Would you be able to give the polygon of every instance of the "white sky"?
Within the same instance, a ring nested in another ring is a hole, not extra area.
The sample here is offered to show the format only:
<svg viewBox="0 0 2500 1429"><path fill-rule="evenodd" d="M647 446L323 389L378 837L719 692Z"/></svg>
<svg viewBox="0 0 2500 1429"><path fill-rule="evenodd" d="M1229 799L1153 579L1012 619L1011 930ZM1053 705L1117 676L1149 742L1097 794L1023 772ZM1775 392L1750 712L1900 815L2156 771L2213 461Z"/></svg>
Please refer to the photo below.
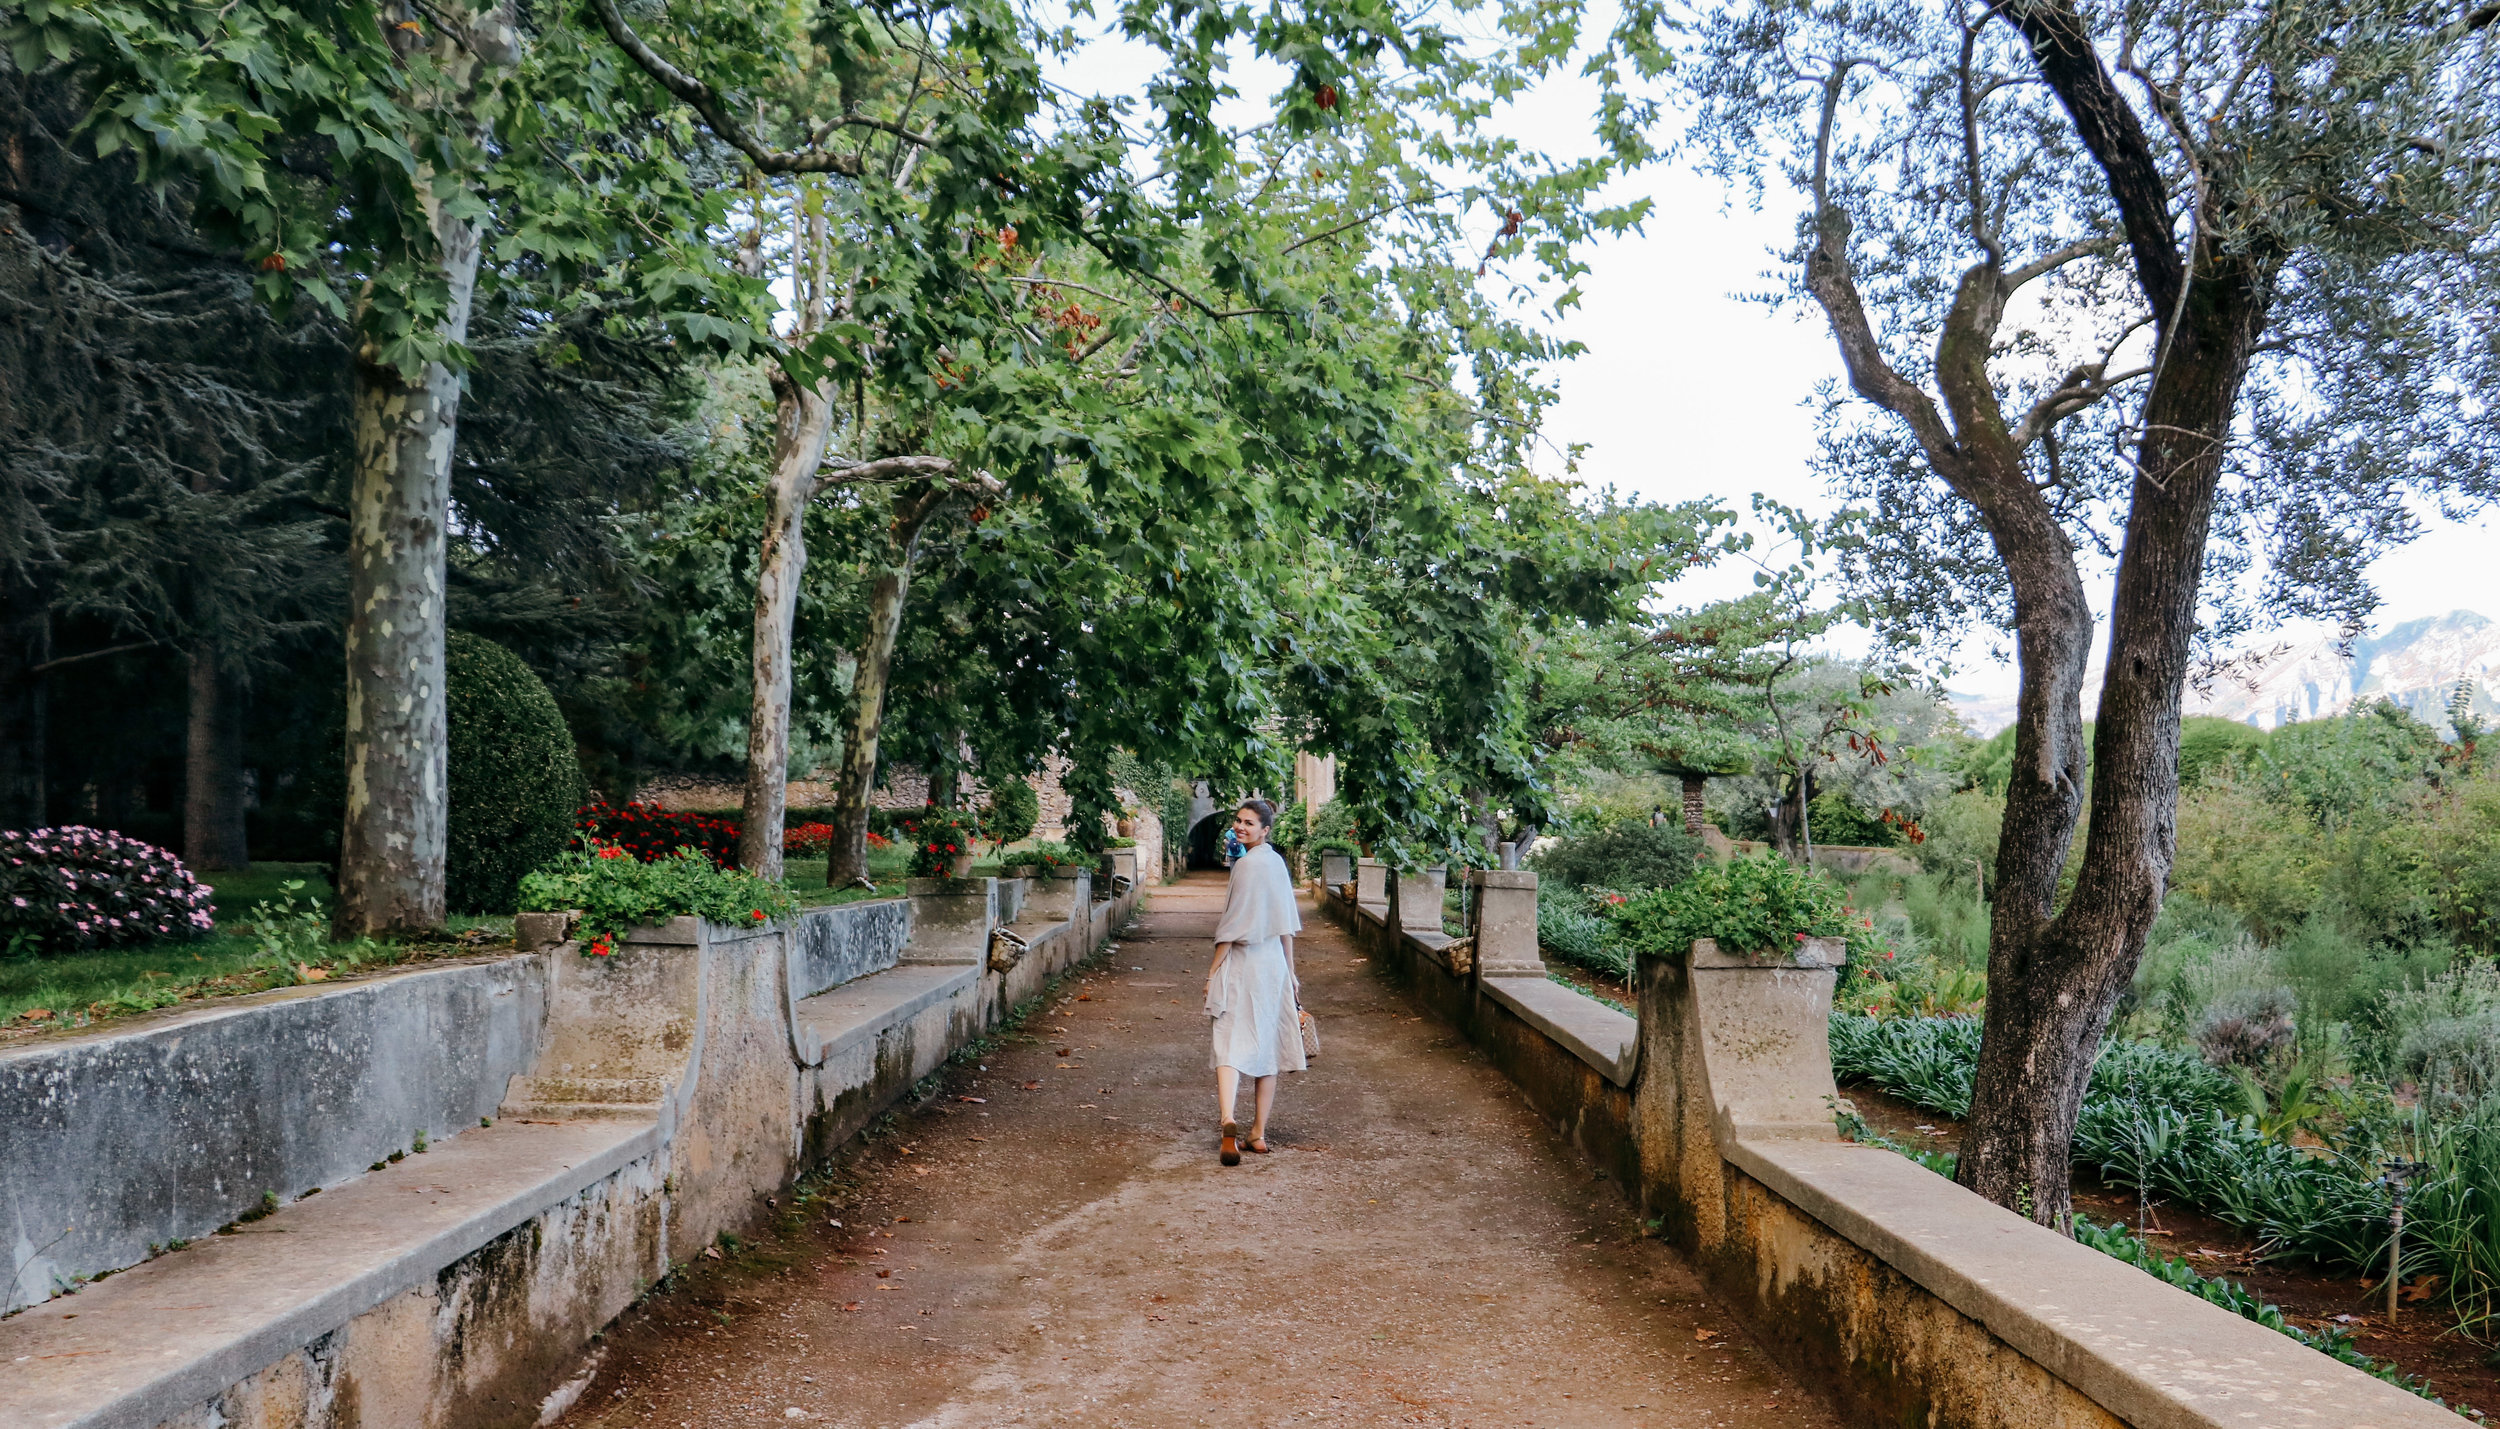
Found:
<svg viewBox="0 0 2500 1429"><path fill-rule="evenodd" d="M1592 485L1664 503L1710 495L1741 512L1754 491L1823 516L1840 507L1809 468L1815 440L1811 403L1818 384L1841 373L1836 351L1821 317L1743 300L1776 286L1766 274L1794 222L1794 199L1774 190L1759 211L1672 160L1616 181L1605 197L1613 203L1648 194L1656 209L1644 232L1591 249L1580 303L1550 330L1586 345L1587 355L1554 371L1560 397L1545 430L1556 451L1585 443L1579 476ZM2426 512L2424 538L2375 564L2371 574L2384 599L2377 628L2461 608L2500 617L2500 596L2489 573L2494 522L2451 523ZM1591 149L1587 92L1578 82L1551 84L1494 123L1542 152L1572 157ZM1084 91L1138 93L1153 59L1142 47L1098 44L1053 76ZM2016 681L2011 666L1987 663L1984 642L1972 642L1953 656L1952 690L1979 698L2010 695ZM1666 589L1667 603L1688 606L1750 590L1752 567L1730 562ZM1257 122L1285 74L1274 67L1236 66L1233 122ZM2324 633L2322 626L2273 633L2268 640L2300 640ZM2094 583L2095 604L2106 607L2106 579Z"/></svg>

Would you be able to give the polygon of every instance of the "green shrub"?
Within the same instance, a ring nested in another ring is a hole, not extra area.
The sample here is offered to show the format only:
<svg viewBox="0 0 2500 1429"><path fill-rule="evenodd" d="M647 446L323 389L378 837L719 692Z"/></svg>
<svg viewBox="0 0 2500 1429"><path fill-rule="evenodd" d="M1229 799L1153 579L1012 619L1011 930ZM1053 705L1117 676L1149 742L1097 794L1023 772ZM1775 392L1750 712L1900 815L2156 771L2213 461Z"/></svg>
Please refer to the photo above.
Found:
<svg viewBox="0 0 2500 1429"><path fill-rule="evenodd" d="M1772 854L1701 867L1679 886L1647 892L1608 910L1635 951L1678 957L1698 939L1713 938L1723 952L1757 959L1790 953L1795 943L1814 937L1844 938L1852 966L1883 956L1871 920L1851 906L1846 890L1821 872L1800 867Z"/></svg>
<svg viewBox="0 0 2500 1429"><path fill-rule="evenodd" d="M1814 797L1809 807L1810 833L1815 844L1864 847L1895 847L1903 842L1902 832L1896 823L1887 821L1880 812L1871 814L1860 808L1839 790L1828 790Z"/></svg>
<svg viewBox="0 0 2500 1429"><path fill-rule="evenodd" d="M510 651L474 635L454 632L446 644L448 830L445 898L451 912L512 912L520 878L566 848L584 792L573 741L557 705L540 679Z"/></svg>
<svg viewBox="0 0 2500 1429"><path fill-rule="evenodd" d="M1350 855L1360 855L1360 846L1356 843L1352 804L1340 797L1322 805L1313 821L1309 837L1304 846L1305 852L1313 856L1334 852Z"/></svg>
<svg viewBox="0 0 2500 1429"><path fill-rule="evenodd" d="M1029 837L1038 821L1040 810L1038 797L1029 782L1021 776L1009 775L1000 779L992 790L984 820L987 835L1000 847Z"/></svg>
<svg viewBox="0 0 2500 1429"><path fill-rule="evenodd" d="M607 956L614 951L616 935L636 927L662 923L677 916L695 915L722 926L749 927L796 914L798 904L786 886L739 870L721 869L700 854L681 854L646 862L612 847L601 851L567 851L520 879L519 906L525 911L583 910L578 936L586 956Z"/></svg>
<svg viewBox="0 0 2500 1429"><path fill-rule="evenodd" d="M1037 866L1045 869L1062 868L1094 867L1097 861L1065 843L1052 841L1040 841L1007 857L1008 864L1015 866Z"/></svg>
<svg viewBox="0 0 2500 1429"><path fill-rule="evenodd" d="M1566 883L1541 883L1538 890L1537 935L1542 952L1561 961L1619 978L1629 978L1632 959L1618 940L1615 925L1598 911L1589 894Z"/></svg>
<svg viewBox="0 0 2500 1429"><path fill-rule="evenodd" d="M1581 888L1597 887L1630 891L1668 888L1681 883L1692 873L1700 850L1698 842L1676 825L1651 826L1645 818L1619 822L1587 834L1563 838L1530 859L1530 866L1543 877Z"/></svg>
<svg viewBox="0 0 2500 1429"><path fill-rule="evenodd" d="M2178 757L2181 788L2192 788L2217 775L2234 774L2252 766L2269 741L2267 732L2237 721L2210 716L2191 716L2182 720Z"/></svg>

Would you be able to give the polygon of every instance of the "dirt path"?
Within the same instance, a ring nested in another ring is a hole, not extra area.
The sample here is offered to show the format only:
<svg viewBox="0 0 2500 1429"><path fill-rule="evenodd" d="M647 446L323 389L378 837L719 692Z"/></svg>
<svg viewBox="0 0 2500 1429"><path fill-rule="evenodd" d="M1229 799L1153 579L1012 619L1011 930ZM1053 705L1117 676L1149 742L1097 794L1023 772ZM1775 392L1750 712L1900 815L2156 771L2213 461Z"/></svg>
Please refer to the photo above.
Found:
<svg viewBox="0 0 2500 1429"><path fill-rule="evenodd" d="M797 1236L739 1266L727 1261L634 1312L609 1336L604 1364L565 1423L607 1429L794 1423L845 1426L1424 1424L1502 1426L1828 1426L1837 1422L1718 1313L1680 1260L1641 1234L1633 1210L1536 1120L1501 1076L1385 985L1305 903L1304 1000L1323 1024L1327 1052L1310 1073L1286 1078L1272 1131L1279 1150L1229 1171L1217 1165L1201 988L1222 881L1204 877L1160 890L1129 936L979 1067L964 1065L941 1099L859 1153L844 1195L806 1204Z"/></svg>

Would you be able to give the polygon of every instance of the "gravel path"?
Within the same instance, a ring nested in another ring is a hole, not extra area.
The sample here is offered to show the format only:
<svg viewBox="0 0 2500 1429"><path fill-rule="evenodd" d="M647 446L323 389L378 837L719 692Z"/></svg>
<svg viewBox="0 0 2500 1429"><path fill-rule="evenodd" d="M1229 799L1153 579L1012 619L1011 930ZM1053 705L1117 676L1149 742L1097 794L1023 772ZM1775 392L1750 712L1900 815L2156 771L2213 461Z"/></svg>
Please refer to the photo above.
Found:
<svg viewBox="0 0 2500 1429"><path fill-rule="evenodd" d="M1201 992L1222 880L1203 876L1154 892L1150 911L1022 1030L952 1076L944 1096L860 1149L834 1199L806 1201L782 1238L646 1302L609 1336L600 1367L565 1423L607 1429L801 1423L832 1426L1123 1426L1335 1424L1606 1426L1834 1425L1836 1421L1713 1307L1682 1260L1641 1233L1633 1208L1536 1120L1504 1079L1441 1024L1421 1017L1305 905L1304 1000L1322 1023L1326 1056L1281 1088L1271 1156L1218 1166Z"/></svg>

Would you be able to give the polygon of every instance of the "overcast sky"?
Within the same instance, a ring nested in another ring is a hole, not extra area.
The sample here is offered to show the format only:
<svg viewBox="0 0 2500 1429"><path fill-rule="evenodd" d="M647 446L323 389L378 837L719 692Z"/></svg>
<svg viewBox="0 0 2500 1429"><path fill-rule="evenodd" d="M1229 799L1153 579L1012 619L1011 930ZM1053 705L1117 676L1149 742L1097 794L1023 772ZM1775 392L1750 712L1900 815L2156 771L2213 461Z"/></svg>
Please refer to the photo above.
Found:
<svg viewBox="0 0 2500 1429"><path fill-rule="evenodd" d="M1648 194L1657 208L1643 233L1593 248L1580 302L1553 329L1586 345L1588 353L1553 374L1561 397L1546 426L1553 452L1584 443L1580 478L1658 502L1714 495L1741 512L1754 491L1825 516L1839 507L1809 468L1815 440L1811 403L1819 383L1840 373L1836 352L1819 316L1745 300L1773 289L1771 252L1794 228L1795 199L1774 191L1760 213L1681 163L1668 162L1616 181L1608 202ZM2384 600L2377 627L2463 608L2500 618L2500 596L2491 583L2493 522L2448 523L2429 513L2423 539L2378 563L2372 574ZM1575 83L1556 83L1495 120L1502 128L1544 152L1574 157L1590 149L1587 92ZM1057 67L1057 77L1084 91L1138 93L1153 59L1140 47L1091 46L1076 65ZM1974 641L1953 656L1952 690L1984 698L2011 694L2013 670L1987 662L1984 642ZM1739 594L1751 587L1751 568L1732 564L1688 577L1666 592L1669 602L1683 606ZM1273 67L1244 65L1233 76L1244 98L1232 108L1234 122L1257 122L1285 75ZM2322 635L2323 627L2300 627L2267 636L2269 642ZM2107 580L2091 583L2096 607L2106 607ZM1488 236L1493 219L1474 214Z"/></svg>

